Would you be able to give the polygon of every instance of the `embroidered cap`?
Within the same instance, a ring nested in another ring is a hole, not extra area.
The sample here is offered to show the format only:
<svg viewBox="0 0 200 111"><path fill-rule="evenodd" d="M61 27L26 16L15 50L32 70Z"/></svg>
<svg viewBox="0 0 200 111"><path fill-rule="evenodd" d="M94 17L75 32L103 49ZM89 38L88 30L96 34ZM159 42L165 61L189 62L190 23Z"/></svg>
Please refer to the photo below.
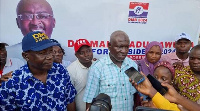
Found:
<svg viewBox="0 0 200 111"><path fill-rule="evenodd" d="M80 39L76 41L74 47L75 52L77 52L81 47L85 45L91 47L90 42L89 44L88 40L84 39Z"/></svg>
<svg viewBox="0 0 200 111"><path fill-rule="evenodd" d="M186 39L191 41L191 39L190 35L187 34L183 32L184 33L179 34L175 39L175 41L177 41L181 39Z"/></svg>
<svg viewBox="0 0 200 111"><path fill-rule="evenodd" d="M23 52L31 50L34 51L40 51L50 47L53 46L57 45L57 43L52 42L47 35L41 32L37 31L33 32L28 33L25 37L24 35L24 38L22 40L22 48Z"/></svg>
<svg viewBox="0 0 200 111"><path fill-rule="evenodd" d="M160 66L161 66L165 67L169 69L172 75L172 78L174 78L175 74L175 70L173 66L167 61L162 61L160 62L154 66L154 72L155 70L155 69L159 67Z"/></svg>

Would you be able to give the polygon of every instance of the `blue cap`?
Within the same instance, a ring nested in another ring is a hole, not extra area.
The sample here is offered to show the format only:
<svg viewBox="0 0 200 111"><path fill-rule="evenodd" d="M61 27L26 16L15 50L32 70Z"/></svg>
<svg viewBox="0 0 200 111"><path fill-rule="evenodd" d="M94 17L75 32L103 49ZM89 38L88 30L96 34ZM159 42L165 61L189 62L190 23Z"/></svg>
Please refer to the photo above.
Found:
<svg viewBox="0 0 200 111"><path fill-rule="evenodd" d="M56 45L61 47L61 45L58 41L54 39L50 39L53 43L57 43L58 44Z"/></svg>
<svg viewBox="0 0 200 111"><path fill-rule="evenodd" d="M22 48L23 52L31 50L34 51L40 51L50 47L53 46L57 45L58 44L51 42L53 41L50 41L49 37L45 34L41 32L37 31L33 32L28 33L25 37L24 35L24 38L22 40Z"/></svg>

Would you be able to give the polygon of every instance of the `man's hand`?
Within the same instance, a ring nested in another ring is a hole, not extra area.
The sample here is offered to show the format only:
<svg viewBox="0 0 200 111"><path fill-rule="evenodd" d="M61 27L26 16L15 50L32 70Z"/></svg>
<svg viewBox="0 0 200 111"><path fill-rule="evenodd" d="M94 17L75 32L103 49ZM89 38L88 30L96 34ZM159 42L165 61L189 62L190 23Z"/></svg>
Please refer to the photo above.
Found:
<svg viewBox="0 0 200 111"><path fill-rule="evenodd" d="M152 85L146 76L141 72L141 73L143 76L144 78L145 76L145 80L139 84L135 83L135 81L131 81L131 79L129 79L129 80L136 89L140 92L145 95L147 95L152 98L157 92L153 87Z"/></svg>
<svg viewBox="0 0 200 111"><path fill-rule="evenodd" d="M177 103L177 97L180 96L179 94L175 89L175 88L167 83L163 83L160 85L167 87L168 88L168 92L164 95L165 98L171 102L176 103Z"/></svg>
<svg viewBox="0 0 200 111"><path fill-rule="evenodd" d="M4 75L2 75L0 79L0 85L1 83L1 82L8 81L8 79L12 77L12 72L14 71L10 71L10 72Z"/></svg>

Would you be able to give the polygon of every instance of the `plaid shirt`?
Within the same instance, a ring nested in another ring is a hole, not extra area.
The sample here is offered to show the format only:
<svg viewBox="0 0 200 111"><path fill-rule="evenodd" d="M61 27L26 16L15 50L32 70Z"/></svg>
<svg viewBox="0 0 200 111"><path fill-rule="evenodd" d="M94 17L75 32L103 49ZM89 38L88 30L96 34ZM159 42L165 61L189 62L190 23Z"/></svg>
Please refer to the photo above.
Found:
<svg viewBox="0 0 200 111"><path fill-rule="evenodd" d="M110 96L111 100L112 107L112 111L132 111L133 109L133 95L136 91L136 90L129 81L129 77L124 73L125 71L126 70L131 67L135 67L137 70L137 65L134 61L129 58L126 57L122 64L121 68L114 64L110 58L108 54L107 56L100 59L95 63L92 65L89 71L87 84L86 86L85 93L83 99L84 102L91 103L94 97L95 98L98 94L103 93L104 93Z"/></svg>

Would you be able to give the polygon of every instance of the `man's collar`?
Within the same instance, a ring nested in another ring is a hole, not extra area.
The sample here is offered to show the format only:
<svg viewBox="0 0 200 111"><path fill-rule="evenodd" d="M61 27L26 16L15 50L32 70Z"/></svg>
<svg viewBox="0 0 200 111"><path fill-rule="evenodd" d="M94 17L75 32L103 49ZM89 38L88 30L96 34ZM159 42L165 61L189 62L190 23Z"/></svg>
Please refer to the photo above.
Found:
<svg viewBox="0 0 200 111"><path fill-rule="evenodd" d="M106 64L114 64L109 55L109 53L106 57ZM128 64L127 60L128 62L128 58L126 57L122 63L122 65L127 65Z"/></svg>

